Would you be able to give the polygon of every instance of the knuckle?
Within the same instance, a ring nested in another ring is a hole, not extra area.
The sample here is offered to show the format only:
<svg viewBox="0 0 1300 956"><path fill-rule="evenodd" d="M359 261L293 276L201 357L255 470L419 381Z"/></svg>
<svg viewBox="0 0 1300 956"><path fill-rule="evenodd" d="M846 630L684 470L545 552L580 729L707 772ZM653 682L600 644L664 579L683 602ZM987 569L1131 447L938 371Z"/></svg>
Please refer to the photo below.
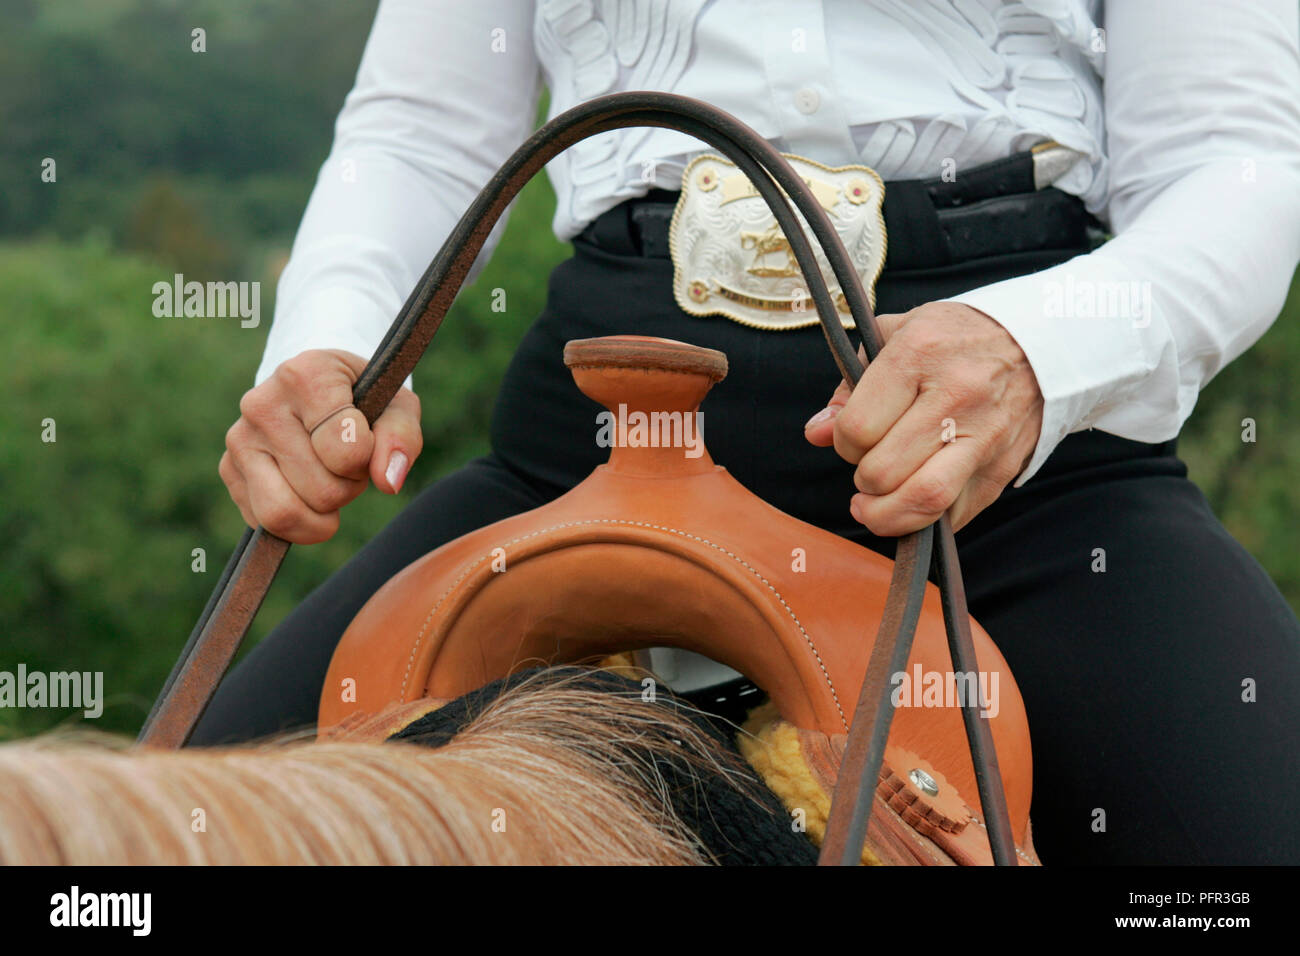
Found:
<svg viewBox="0 0 1300 956"><path fill-rule="evenodd" d="M849 403L843 407L835 417L834 434L836 448L840 449L841 441L847 449L857 449L860 455L867 442L867 423L864 415L854 403Z"/></svg>
<svg viewBox="0 0 1300 956"><path fill-rule="evenodd" d="M326 414L339 406L341 397L336 391L341 391L334 357L322 351L306 351L287 360L277 368L274 378L284 393L297 397L299 403L308 408L315 408L317 416Z"/></svg>
<svg viewBox="0 0 1300 956"><path fill-rule="evenodd" d="M358 495L361 489L357 484L338 481L329 483L314 492L309 503L313 510L321 514L330 514L336 512L349 503Z"/></svg>
<svg viewBox="0 0 1300 956"><path fill-rule="evenodd" d="M902 348L913 355L932 355L941 349L944 344L944 339L939 329L935 328L933 324L922 320L907 322L892 341L897 341Z"/></svg>
<svg viewBox="0 0 1300 956"><path fill-rule="evenodd" d="M894 521L887 507L879 500L869 500L859 503L859 513L861 522L871 533L881 537L890 537L895 535Z"/></svg>
<svg viewBox="0 0 1300 956"><path fill-rule="evenodd" d="M373 441L359 441L352 443L338 443L339 453L337 457L337 465L343 473L349 475L367 471L373 450Z"/></svg>
<svg viewBox="0 0 1300 956"><path fill-rule="evenodd" d="M340 517L336 511L330 514L319 515L309 528L305 528L299 532L299 543L306 544L313 544L320 543L329 539L336 533L340 525Z"/></svg>
<svg viewBox="0 0 1300 956"><path fill-rule="evenodd" d="M385 444L393 444L408 452L413 451L417 452L422 448L423 442L422 430L417 419L394 419L377 423L374 432L377 439L386 439Z"/></svg>
<svg viewBox="0 0 1300 956"><path fill-rule="evenodd" d="M863 450L859 443L852 440L842 431L837 427L833 432L833 446L838 456L843 460L856 466L860 462L863 455Z"/></svg>
<svg viewBox="0 0 1300 956"><path fill-rule="evenodd" d="M945 511L955 498L947 482L941 475L920 475L916 480L908 496L910 504L918 511L927 515L938 515Z"/></svg>
<svg viewBox="0 0 1300 956"><path fill-rule="evenodd" d="M316 359L312 352L305 352L294 356L284 362L276 369L274 376L284 388L294 391L299 391L310 383L314 377L317 364Z"/></svg>
<svg viewBox="0 0 1300 956"><path fill-rule="evenodd" d="M854 484L858 491L867 494L876 494L873 476L864 459L855 470L854 475Z"/></svg>
<svg viewBox="0 0 1300 956"><path fill-rule="evenodd" d="M360 435L356 442L345 442L335 438L329 439L319 445L315 445L319 460L331 474L341 477L357 477L367 471L370 463L373 441L362 440Z"/></svg>
<svg viewBox="0 0 1300 956"><path fill-rule="evenodd" d="M242 450L247 441L248 433L248 426L242 417L231 425L225 435L225 446L227 450L227 455L232 456ZM222 456L224 461L226 456Z"/></svg>
<svg viewBox="0 0 1300 956"><path fill-rule="evenodd" d="M988 380L968 370L958 368L948 375L943 387L944 391L952 403L958 406L968 406L981 401L987 395L989 388Z"/></svg>
<svg viewBox="0 0 1300 956"><path fill-rule="evenodd" d="M891 477L883 463L875 461L869 454L859 465L855 473L855 484L859 491L869 495L878 495L887 494L895 489L890 483Z"/></svg>
<svg viewBox="0 0 1300 956"><path fill-rule="evenodd" d="M302 516L302 509L292 503L285 501L276 501L263 504L254 509L259 522L269 531L280 536L291 532L299 526Z"/></svg>
<svg viewBox="0 0 1300 956"><path fill-rule="evenodd" d="M388 434L399 440L405 445L422 440L422 429L421 406L418 397L407 390L400 394L403 399L400 403L396 401L376 422L373 429L376 434Z"/></svg>
<svg viewBox="0 0 1300 956"><path fill-rule="evenodd" d="M882 499L880 505L867 526L870 531L880 537L896 538L907 534L929 523L929 519L919 519L916 515L900 507L897 501Z"/></svg>
<svg viewBox="0 0 1300 956"><path fill-rule="evenodd" d="M867 520L864 524L868 531L877 536L884 538L897 537L900 532L895 523L891 520L883 516L877 516Z"/></svg>
<svg viewBox="0 0 1300 956"><path fill-rule="evenodd" d="M853 404L846 404L837 413L834 420L834 432L837 437L843 437L847 439L857 438L862 428L862 422L857 410Z"/></svg>
<svg viewBox="0 0 1300 956"><path fill-rule="evenodd" d="M422 431L418 424L412 430L409 437L411 457L413 459L421 453L423 449L424 441Z"/></svg>
<svg viewBox="0 0 1300 956"><path fill-rule="evenodd" d="M268 417L275 404L270 397L268 389L263 385L250 390L244 393L239 402L239 409L242 417L250 421L262 421Z"/></svg>

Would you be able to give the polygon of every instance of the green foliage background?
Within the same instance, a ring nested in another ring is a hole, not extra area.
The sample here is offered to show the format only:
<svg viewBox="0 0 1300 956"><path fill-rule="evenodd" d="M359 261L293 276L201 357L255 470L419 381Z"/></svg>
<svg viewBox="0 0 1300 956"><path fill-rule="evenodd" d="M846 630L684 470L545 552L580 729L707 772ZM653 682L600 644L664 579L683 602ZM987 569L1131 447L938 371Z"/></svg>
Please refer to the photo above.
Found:
<svg viewBox="0 0 1300 956"><path fill-rule="evenodd" d="M136 731L243 527L215 471L226 433L259 360L273 308L269 295L330 140L334 118L352 81L375 5L372 0L0 0L0 347L7 382L0 426L0 670L102 670L108 702L99 728ZM1300 291L1295 287L1280 320L1255 348L1211 383L1183 436L1183 456L1225 523L1273 575L1294 606L1300 606L1300 555L1292 543L1300 501L1292 479L1300 473L1299 408L1289 376L1300 366ZM513 348L543 303L546 274L568 252L549 232L554 196L540 178L517 201L505 239L476 285L464 291L416 376L423 400L426 449L406 486L415 489L485 450L491 398ZM401 508L409 492L392 499L372 491L345 510L342 531L326 545L294 549L254 629L256 640ZM178 270L188 277L263 281L262 327L246 330L234 319L156 319L151 286ZM58 711L0 709L0 735L32 733L77 716ZM58 162L58 183L41 183L40 163L47 155ZM208 53L190 52L190 30L206 28ZM1241 442L1242 418L1257 420L1258 442ZM507 290L508 311L489 310L493 288ZM45 418L56 420L57 442L40 441ZM206 551L206 573L190 570L195 547Z"/></svg>

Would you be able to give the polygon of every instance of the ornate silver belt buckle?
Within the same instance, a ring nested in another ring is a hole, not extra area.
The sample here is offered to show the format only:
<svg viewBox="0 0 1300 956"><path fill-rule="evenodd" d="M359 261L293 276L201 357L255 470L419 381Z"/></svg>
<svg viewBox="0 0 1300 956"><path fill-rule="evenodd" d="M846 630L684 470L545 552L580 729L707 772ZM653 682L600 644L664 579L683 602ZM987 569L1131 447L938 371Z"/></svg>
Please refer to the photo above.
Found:
<svg viewBox="0 0 1300 956"><path fill-rule="evenodd" d="M695 316L722 315L747 326L778 330L808 327L819 321L789 243L766 204L745 174L724 157L705 153L689 163L683 173L681 192L670 225L669 240L674 272L674 297L683 310ZM878 173L864 165L829 167L798 156L783 154L812 190L839 235L874 307L874 286L886 260L887 240L882 211L884 185ZM811 243L845 328L854 327L839 285L815 239Z"/></svg>

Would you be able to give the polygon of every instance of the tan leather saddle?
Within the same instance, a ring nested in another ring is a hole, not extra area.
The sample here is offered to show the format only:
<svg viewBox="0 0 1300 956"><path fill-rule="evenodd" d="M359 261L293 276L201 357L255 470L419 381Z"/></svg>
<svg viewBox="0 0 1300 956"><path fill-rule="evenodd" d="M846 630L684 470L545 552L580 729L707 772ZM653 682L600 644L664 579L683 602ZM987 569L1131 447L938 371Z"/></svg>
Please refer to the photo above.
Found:
<svg viewBox="0 0 1300 956"><path fill-rule="evenodd" d="M838 764L889 587L893 562L838 536L791 517L748 491L705 451L696 458L664 442L634 448L629 441L579 485L547 505L492 524L445 544L408 566L375 594L347 629L332 659L321 700L319 723L322 732L355 715L376 713L398 702L456 698L522 667L592 660L630 649L669 645L703 654L740 671L762 688L787 720L804 731L808 757ZM949 705L898 707L877 792L883 807L903 788L909 823L955 860L992 863L987 839L975 821L978 793L959 708ZM662 422L693 414L711 386L727 373L725 355L679 342L628 335L572 341L563 354L580 390L615 413L659 415ZM997 675L998 701L992 725L1016 843L1031 854L1028 826L1031 786L1030 742L1023 704L1006 663L982 628L972 626L980 669ZM948 674L951 670L937 588L928 587L906 673ZM933 795L913 779L915 771L938 784ZM876 855L890 857L887 846L876 840Z"/></svg>
<svg viewBox="0 0 1300 956"><path fill-rule="evenodd" d="M891 813L912 817L917 833L936 829L940 857L1014 865L1028 846L1030 756L1022 704L1002 658L967 613L956 548L949 519L899 539L894 563L783 514L749 494L704 455L692 462L661 449L621 449L578 488L547 506L452 542L396 577L363 611L346 635L328 677L357 676L358 708L469 690L527 660L570 660L620 647L672 644L704 653L745 673L764 687L806 740L813 765L833 769L834 791L821 857L823 864L859 861L882 779ZM819 243L871 362L883 344L865 290L824 208L776 148L735 118L698 100L643 90L597 97L549 121L510 157L467 210L412 293L354 388L354 404L373 424L433 338L491 230L527 180L568 146L593 135L634 125L671 127L708 143L734 162L768 204L799 265L837 367L852 386L864 370L842 323L805 228ZM178 747L184 745L246 633L290 545L260 528L248 530L236 548L140 733L144 746ZM571 344L566 356L583 390L600 402L623 401L658 412L693 409L726 368L724 356L677 343L622 337ZM894 707L891 679L915 662L927 673L998 674L1003 692L997 717L969 700L957 707ZM791 574L790 553L803 548L808 572ZM328 701L321 708L326 723L344 714ZM1007 789L1003 787L998 754L1007 764ZM939 588L926 585L932 566Z"/></svg>

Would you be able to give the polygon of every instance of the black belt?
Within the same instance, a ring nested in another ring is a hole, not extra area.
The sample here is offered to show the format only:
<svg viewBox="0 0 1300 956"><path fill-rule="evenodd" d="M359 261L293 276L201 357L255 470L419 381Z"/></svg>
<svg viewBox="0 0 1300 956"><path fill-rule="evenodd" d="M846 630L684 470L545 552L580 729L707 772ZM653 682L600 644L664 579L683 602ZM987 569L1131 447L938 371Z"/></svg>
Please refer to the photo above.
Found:
<svg viewBox="0 0 1300 956"><path fill-rule="evenodd" d="M903 180L886 183L882 210L889 244L884 270L928 269L988 257L1031 251L1066 250L1085 247L1100 226L1078 197L1052 187L1035 189L1032 154L1027 151L958 173L955 179ZM643 197L631 199L603 213L580 233L579 239L613 253L662 259L669 259L669 224L680 193L656 188Z"/></svg>

